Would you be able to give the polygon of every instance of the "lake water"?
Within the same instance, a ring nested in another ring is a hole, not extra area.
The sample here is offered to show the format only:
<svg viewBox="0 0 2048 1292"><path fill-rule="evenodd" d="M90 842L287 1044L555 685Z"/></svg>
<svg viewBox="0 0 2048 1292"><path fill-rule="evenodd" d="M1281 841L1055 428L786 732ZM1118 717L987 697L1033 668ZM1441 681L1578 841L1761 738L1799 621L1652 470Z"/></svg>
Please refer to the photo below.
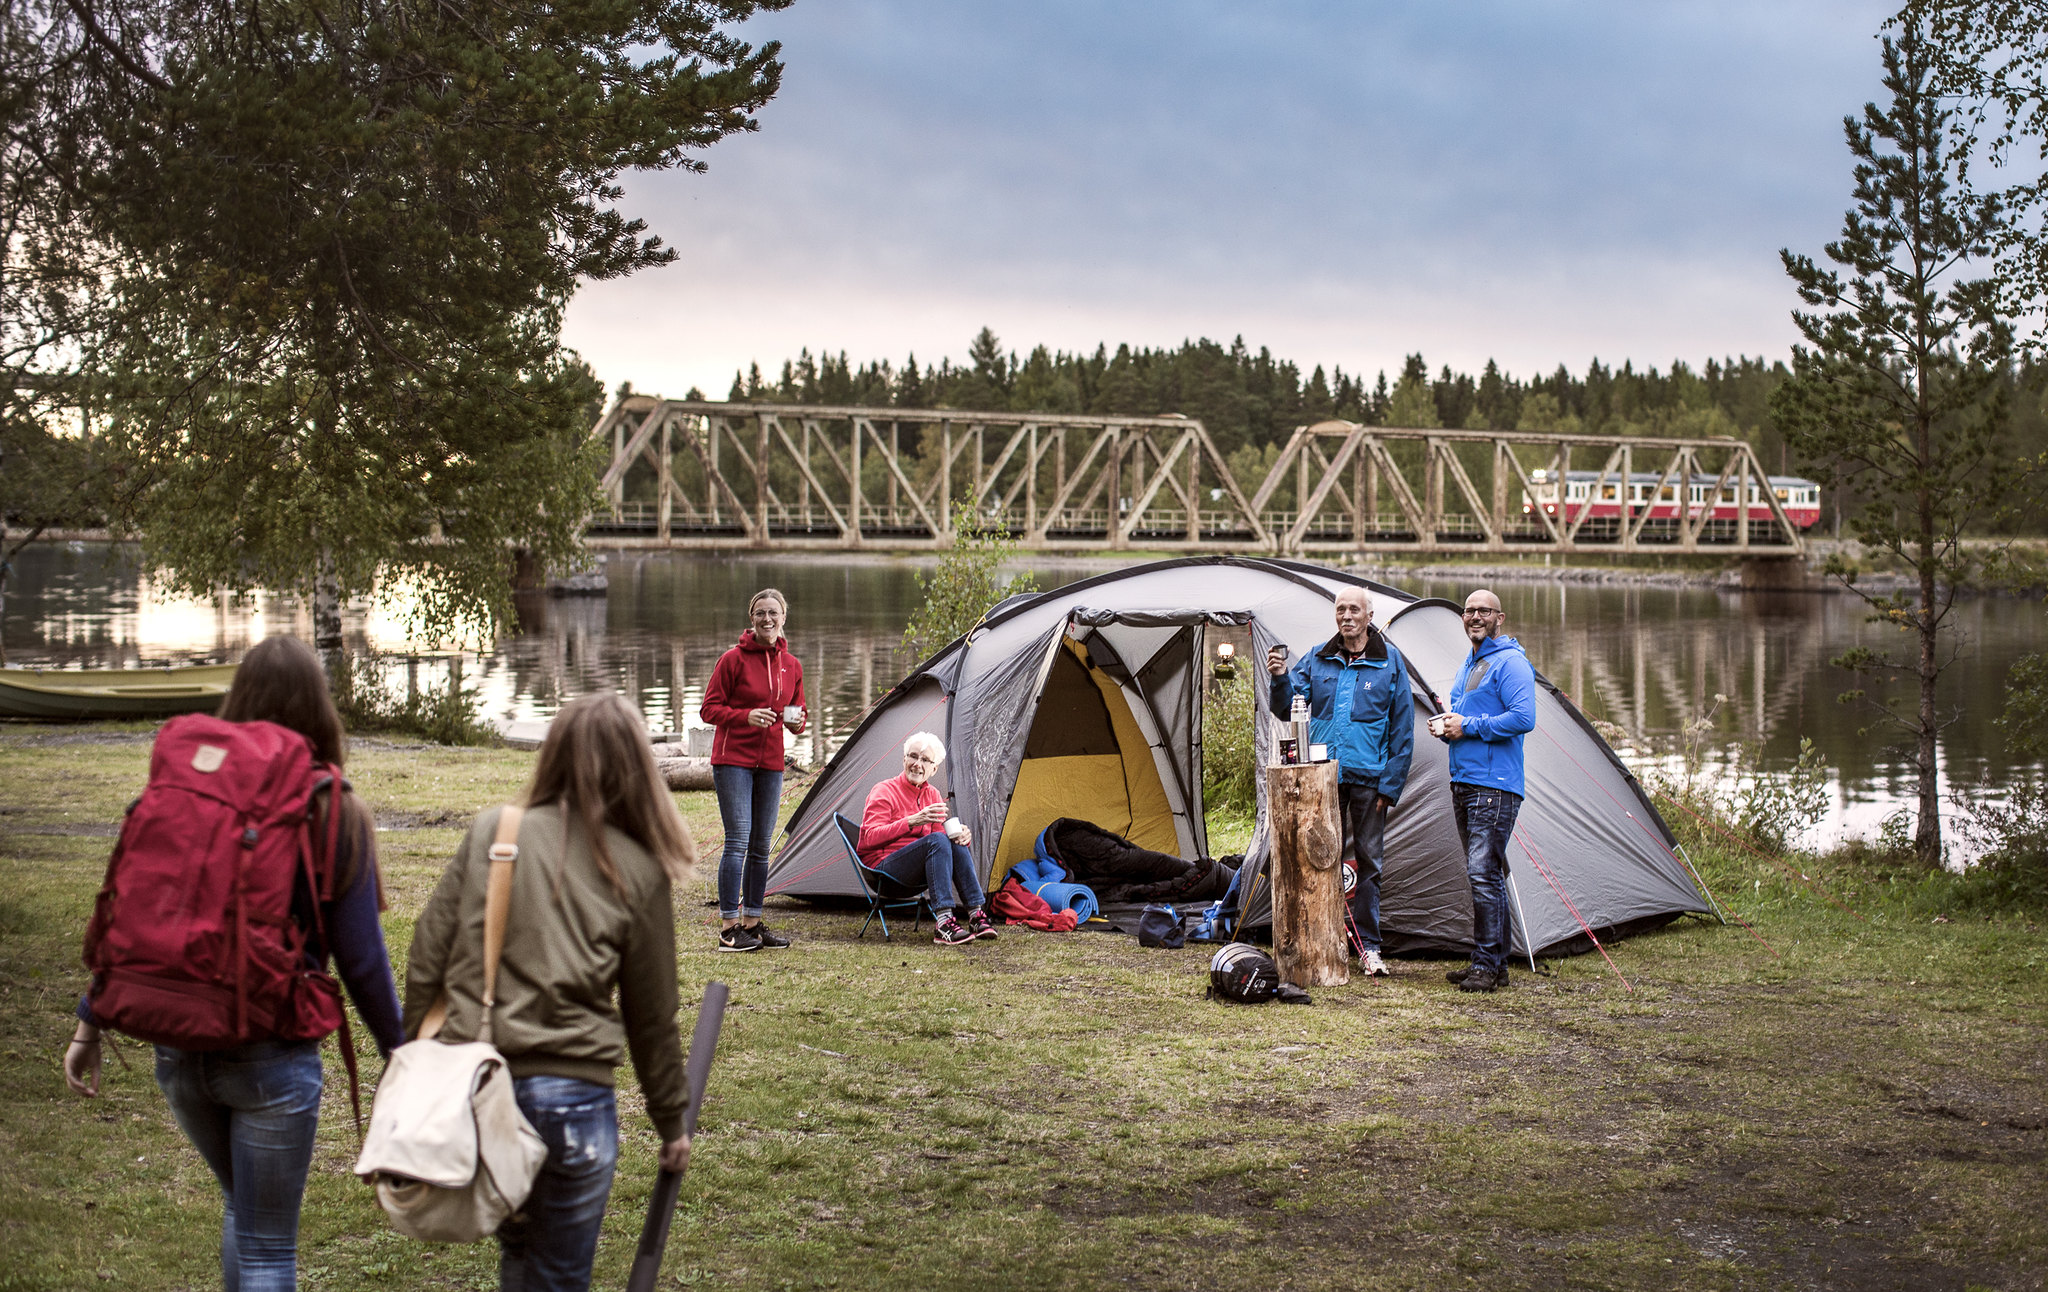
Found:
<svg viewBox="0 0 2048 1292"><path fill-rule="evenodd" d="M1907 647L1898 631L1869 623L1859 600L1844 594L1755 594L1729 590L1549 583L1503 583L1496 588L1533 663L1595 718L1625 732L1624 757L1640 768L1679 764L1688 727L1707 716L1695 755L1709 776L1783 770L1810 736L1833 773L1833 802L1808 842L1823 843L1849 832L1870 833L1914 793L1900 741L1872 724L1870 711L1834 699L1857 682L1828 662L1850 646ZM435 684L455 668L499 722L542 722L567 698L605 686L633 697L656 730L689 729L711 667L745 626L745 600L762 585L780 587L790 598L789 636L804 665L815 724L795 749L806 760L826 755L912 663L894 651L917 595L914 560L613 555L605 598L529 598L518 630L487 651L410 653L400 613L358 605L344 619L352 649L385 655L391 685ZM35 545L18 557L0 624L11 664L93 667L235 659L255 640L280 630L310 635L305 608L288 596L199 601L162 595L137 573L130 548L98 544ZM1960 605L1961 655L1947 676L1944 703L1957 718L1942 734L1943 773L1947 785L1996 784L2016 768L1996 727L2008 667L2048 639L2048 613L2038 601L1980 597ZM1044 561L1025 564L1047 588L1104 570L1101 561ZM1472 585L1409 580L1408 591L1461 600Z"/></svg>

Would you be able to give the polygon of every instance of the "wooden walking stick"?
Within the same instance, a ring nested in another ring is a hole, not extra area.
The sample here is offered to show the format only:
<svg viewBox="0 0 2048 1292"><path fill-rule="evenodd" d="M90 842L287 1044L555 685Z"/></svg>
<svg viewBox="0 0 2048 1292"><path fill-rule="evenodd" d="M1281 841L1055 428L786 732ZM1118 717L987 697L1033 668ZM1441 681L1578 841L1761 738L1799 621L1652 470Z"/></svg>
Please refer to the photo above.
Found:
<svg viewBox="0 0 2048 1292"><path fill-rule="evenodd" d="M665 1252L683 1173L661 1170L651 1196L627 1286L627 1292L653 1292ZM714 981L708 984L694 1028L686 1063L687 1103L684 1134L693 1138L712 1060L729 994L726 984Z"/></svg>

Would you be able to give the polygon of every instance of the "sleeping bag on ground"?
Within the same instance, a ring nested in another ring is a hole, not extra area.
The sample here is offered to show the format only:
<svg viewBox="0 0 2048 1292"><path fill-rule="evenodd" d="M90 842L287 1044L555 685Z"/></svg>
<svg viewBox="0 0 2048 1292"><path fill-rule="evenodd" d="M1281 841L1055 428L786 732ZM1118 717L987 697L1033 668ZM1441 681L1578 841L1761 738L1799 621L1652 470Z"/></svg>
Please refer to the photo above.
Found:
<svg viewBox="0 0 2048 1292"><path fill-rule="evenodd" d="M1190 900L1220 897L1230 884L1232 873L1209 858L1195 862L1142 847L1091 822L1060 817L1042 831L1037 844L1037 856L1062 868L1069 879L1088 884L1102 903L1121 903Z"/></svg>
<svg viewBox="0 0 2048 1292"><path fill-rule="evenodd" d="M1074 911L1077 921L1085 921L1100 912L1097 896L1087 885L1069 881L1066 872L1055 863L1035 855L1013 864L1010 874L1019 878L1028 892L1044 901L1054 910L1066 909Z"/></svg>
<svg viewBox="0 0 2048 1292"><path fill-rule="evenodd" d="M1098 895L1101 901L1127 903L1167 903L1216 900L1227 894L1236 875L1232 869L1213 858L1203 857L1195 859L1185 875L1155 883L1109 887Z"/></svg>

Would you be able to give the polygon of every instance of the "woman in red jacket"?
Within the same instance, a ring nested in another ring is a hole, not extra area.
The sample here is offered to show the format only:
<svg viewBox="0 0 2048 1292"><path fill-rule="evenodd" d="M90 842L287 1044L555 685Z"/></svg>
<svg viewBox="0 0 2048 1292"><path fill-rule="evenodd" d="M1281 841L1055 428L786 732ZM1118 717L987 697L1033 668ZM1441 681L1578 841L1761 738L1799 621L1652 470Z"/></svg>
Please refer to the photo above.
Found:
<svg viewBox="0 0 2048 1292"><path fill-rule="evenodd" d="M749 603L750 628L718 660L704 694L699 717L715 726L712 767L725 839L717 876L721 928L717 951L744 952L789 946L787 938L770 930L761 920L767 873L767 855L778 812L784 761L783 729L802 732L806 719L801 666L782 634L788 606L782 593L771 588L757 592Z"/></svg>
<svg viewBox="0 0 2048 1292"><path fill-rule="evenodd" d="M929 902L935 916L935 943L957 945L980 938L995 938L996 931L986 912L986 897L971 854L971 833L961 824L950 834L943 832L950 810L929 777L946 756L943 745L934 734L914 732L903 746L903 773L873 787L863 811L858 847L862 861L913 890L929 887ZM969 913L965 925L957 918L955 909L963 904Z"/></svg>

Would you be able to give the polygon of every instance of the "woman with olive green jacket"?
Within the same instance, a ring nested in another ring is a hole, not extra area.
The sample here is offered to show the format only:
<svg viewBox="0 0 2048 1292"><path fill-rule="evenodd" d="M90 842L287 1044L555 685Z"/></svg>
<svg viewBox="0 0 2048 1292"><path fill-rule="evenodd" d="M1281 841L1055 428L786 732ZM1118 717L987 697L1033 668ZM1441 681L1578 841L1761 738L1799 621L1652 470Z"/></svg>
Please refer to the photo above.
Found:
<svg viewBox="0 0 2048 1292"><path fill-rule="evenodd" d="M619 1148L613 1069L630 1055L662 1147L662 1166L680 1170L690 1147L682 1131L687 1098L679 1033L672 884L688 876L695 848L656 769L639 715L613 693L572 701L556 718L543 745L517 834L518 848L493 1012L493 1041L508 1063L519 1107L548 1146L549 1156L523 1209L500 1228L501 1287L528 1292L586 1288ZM407 1035L415 1035L429 1009L445 992L448 1016L438 1036L451 1042L475 1039L481 1017L485 896L500 808L480 815L416 924L407 970L405 1016Z"/></svg>

